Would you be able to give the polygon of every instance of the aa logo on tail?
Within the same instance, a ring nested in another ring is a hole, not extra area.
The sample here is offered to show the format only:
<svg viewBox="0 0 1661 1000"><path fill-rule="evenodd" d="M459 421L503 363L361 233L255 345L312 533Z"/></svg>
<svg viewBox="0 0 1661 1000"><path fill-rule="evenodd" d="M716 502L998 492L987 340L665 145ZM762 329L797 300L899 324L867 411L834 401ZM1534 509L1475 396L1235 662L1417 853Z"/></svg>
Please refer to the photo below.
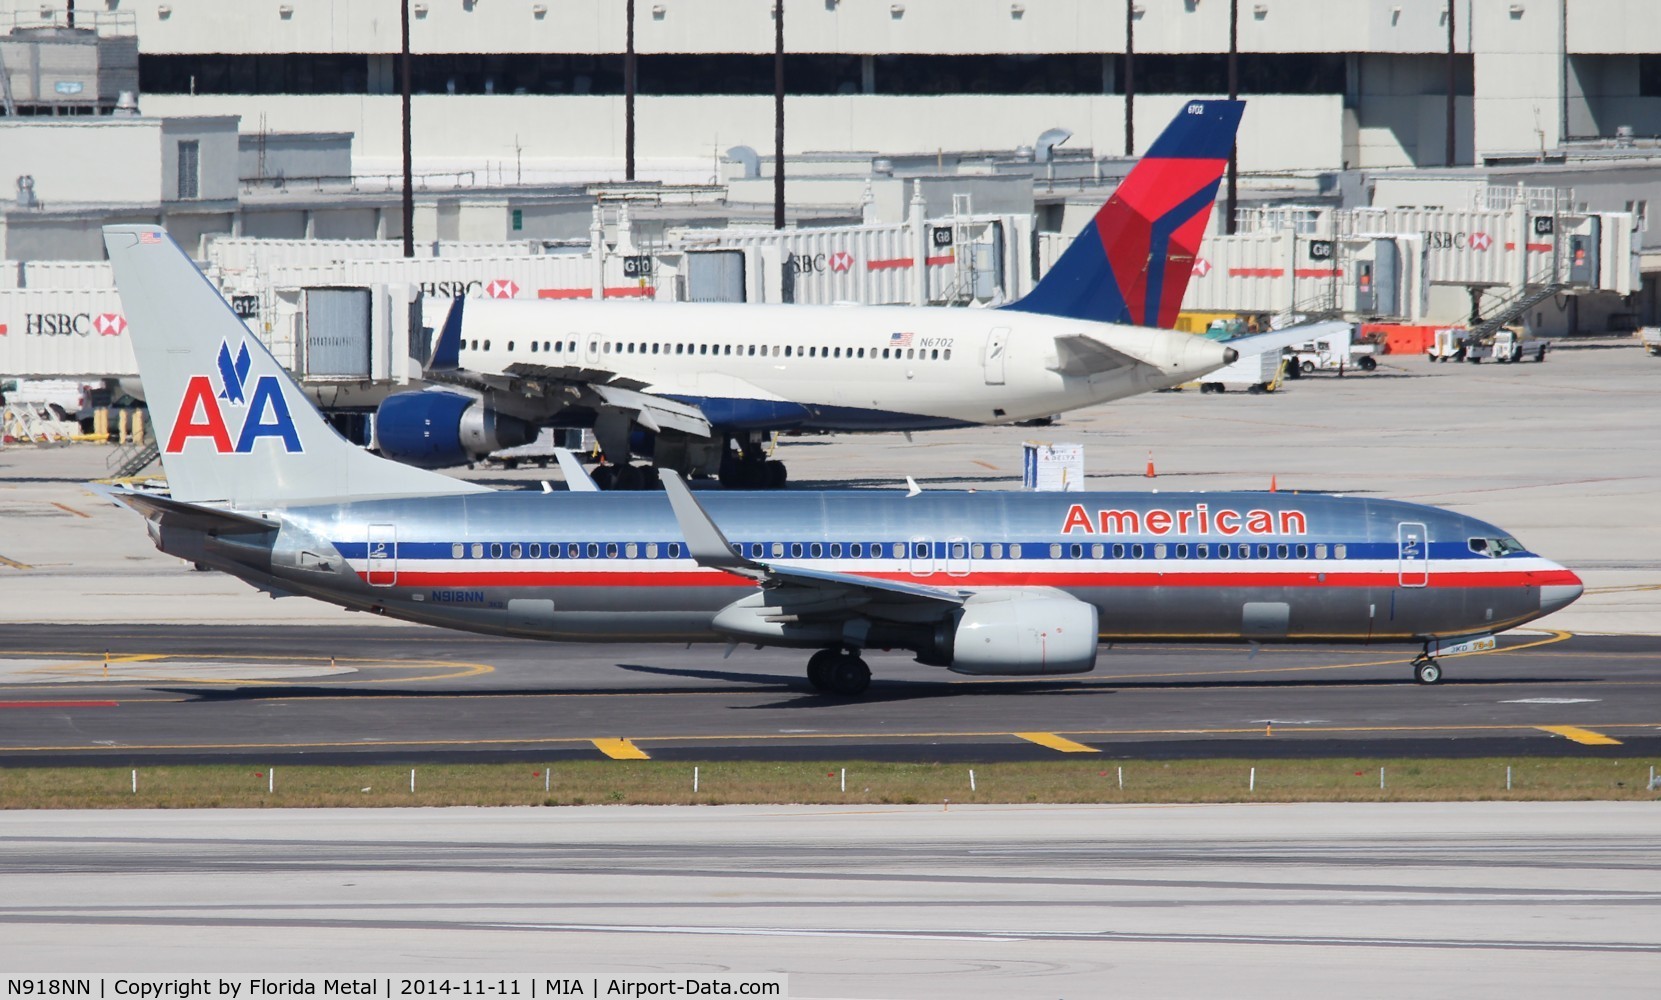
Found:
<svg viewBox="0 0 1661 1000"><path fill-rule="evenodd" d="M217 454L249 454L261 438L279 438L286 453L304 452L282 389L283 379L275 374L260 375L248 385L251 357L247 343L242 343L234 357L227 342L222 342L217 361L220 384L217 392L209 375L190 376L163 453L180 455L193 438L206 439Z"/></svg>

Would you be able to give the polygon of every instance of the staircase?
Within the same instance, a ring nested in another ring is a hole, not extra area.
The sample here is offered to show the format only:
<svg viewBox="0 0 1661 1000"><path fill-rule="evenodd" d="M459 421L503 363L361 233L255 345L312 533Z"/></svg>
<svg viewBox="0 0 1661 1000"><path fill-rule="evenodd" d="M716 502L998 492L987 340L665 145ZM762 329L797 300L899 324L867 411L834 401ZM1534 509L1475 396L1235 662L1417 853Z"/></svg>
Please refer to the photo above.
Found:
<svg viewBox="0 0 1661 1000"><path fill-rule="evenodd" d="M1568 286L1560 281L1543 285L1526 287L1498 301L1490 308L1494 310L1490 316L1471 328L1468 338L1473 341L1480 342L1507 325L1535 305L1564 290Z"/></svg>
<svg viewBox="0 0 1661 1000"><path fill-rule="evenodd" d="M106 465L110 471L109 478L120 479L132 477L159 459L159 443L152 437L147 437L142 441L137 441L119 446L108 458Z"/></svg>

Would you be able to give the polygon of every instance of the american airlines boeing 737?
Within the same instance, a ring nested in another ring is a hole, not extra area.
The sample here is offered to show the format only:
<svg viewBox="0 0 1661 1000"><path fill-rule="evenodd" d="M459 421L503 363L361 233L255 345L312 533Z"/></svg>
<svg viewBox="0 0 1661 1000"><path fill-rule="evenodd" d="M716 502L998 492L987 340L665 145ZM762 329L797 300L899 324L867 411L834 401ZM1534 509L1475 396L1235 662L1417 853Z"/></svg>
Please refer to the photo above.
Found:
<svg viewBox="0 0 1661 1000"><path fill-rule="evenodd" d="M664 474L665 493L497 491L373 455L339 437L176 244L155 226L107 226L104 234L161 449L170 495L115 490L112 497L143 515L160 550L229 573L273 594L307 596L349 608L447 628L544 640L718 642L812 649L806 677L818 689L853 697L871 681L864 649L905 649L922 661L968 675L1060 675L1092 670L1100 640L1410 644L1421 649L1413 674L1423 684L1442 678L1438 655L1493 647L1494 635L1567 605L1583 592L1576 574L1528 550L1502 529L1466 515L1390 500L1287 493L1059 493L809 491L694 493L672 471Z"/></svg>
<svg viewBox="0 0 1661 1000"><path fill-rule="evenodd" d="M608 463L595 471L601 485L624 489L650 484L649 470L630 466L632 454L644 454L657 467L713 475L738 488L775 488L785 483L786 467L763 453L764 435L778 430L907 431L1031 420L1190 381L1253 351L1172 331L1242 114L1243 101L1190 101L1029 295L1001 309L969 310L934 307L455 300L428 365L428 379L452 388L401 393L385 399L377 414L377 444L383 454L429 468L457 464L535 436L534 425L591 427Z"/></svg>

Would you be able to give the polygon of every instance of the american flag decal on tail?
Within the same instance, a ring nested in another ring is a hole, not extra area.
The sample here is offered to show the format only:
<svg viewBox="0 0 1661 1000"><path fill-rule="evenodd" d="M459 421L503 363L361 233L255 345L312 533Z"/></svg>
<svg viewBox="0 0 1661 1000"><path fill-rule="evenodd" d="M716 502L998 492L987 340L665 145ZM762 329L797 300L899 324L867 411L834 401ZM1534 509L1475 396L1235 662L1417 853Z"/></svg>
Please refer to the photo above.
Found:
<svg viewBox="0 0 1661 1000"><path fill-rule="evenodd" d="M163 241L161 234L157 232L139 232L138 239L141 244L152 245L160 245Z"/></svg>

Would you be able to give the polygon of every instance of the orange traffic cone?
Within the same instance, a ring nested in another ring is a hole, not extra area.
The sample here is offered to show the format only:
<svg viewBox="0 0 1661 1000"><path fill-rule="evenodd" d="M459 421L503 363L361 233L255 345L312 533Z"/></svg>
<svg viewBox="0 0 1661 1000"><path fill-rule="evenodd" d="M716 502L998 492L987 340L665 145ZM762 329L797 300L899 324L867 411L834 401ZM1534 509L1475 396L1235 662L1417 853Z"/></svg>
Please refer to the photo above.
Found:
<svg viewBox="0 0 1661 1000"><path fill-rule="evenodd" d="M1277 477L1272 473L1270 491L1271 493L1278 492L1278 488Z"/></svg>
<svg viewBox="0 0 1661 1000"><path fill-rule="evenodd" d="M1148 459L1145 471L1145 478L1155 478L1157 474L1152 456L1151 449L1148 452Z"/></svg>

